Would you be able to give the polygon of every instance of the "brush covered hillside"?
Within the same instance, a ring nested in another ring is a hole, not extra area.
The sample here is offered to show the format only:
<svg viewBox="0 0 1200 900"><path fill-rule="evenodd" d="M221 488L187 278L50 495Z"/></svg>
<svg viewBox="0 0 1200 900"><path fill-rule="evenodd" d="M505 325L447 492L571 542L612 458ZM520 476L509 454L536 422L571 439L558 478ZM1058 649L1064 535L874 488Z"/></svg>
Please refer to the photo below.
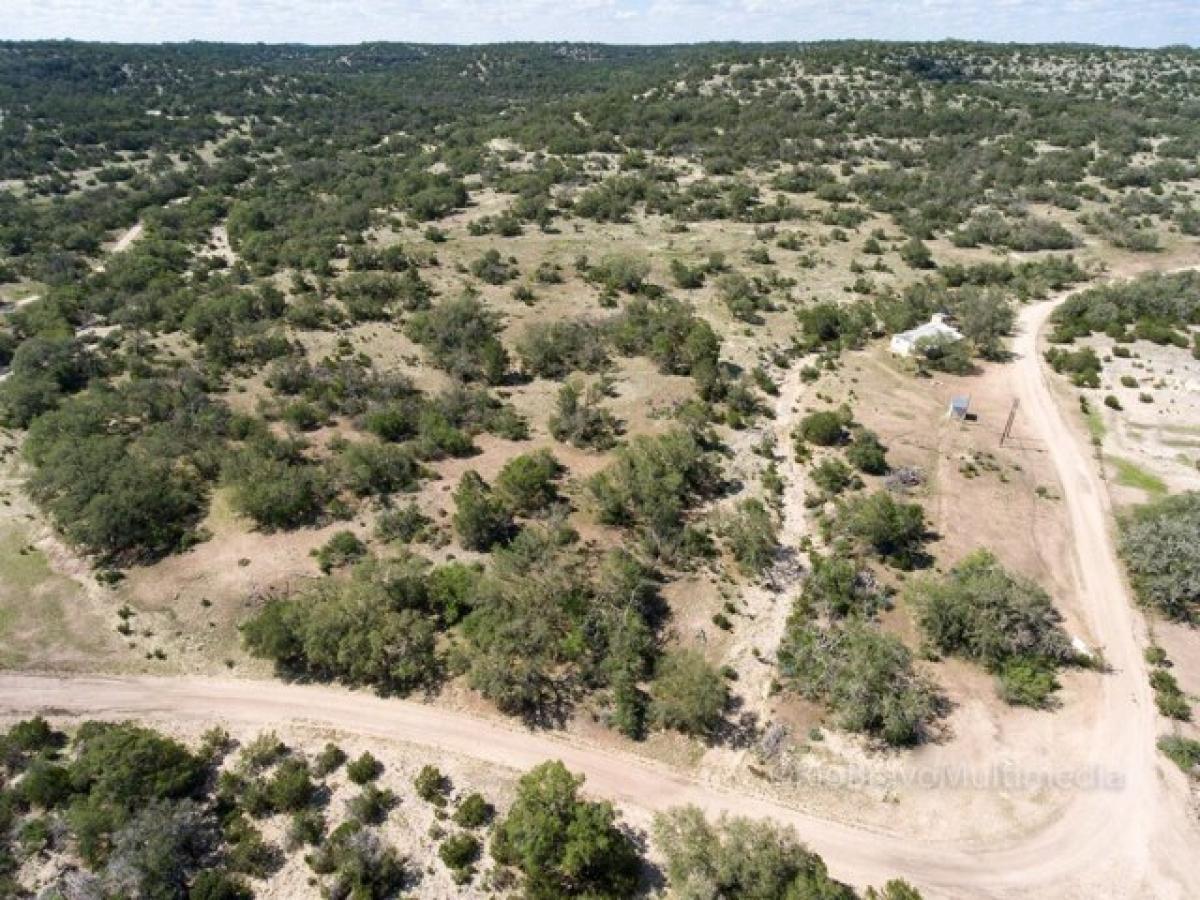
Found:
<svg viewBox="0 0 1200 900"><path fill-rule="evenodd" d="M0 43L0 666L24 672L279 679L354 688L552 731L880 826L904 796L910 821L929 835L984 837L1049 810L1053 795L954 801L888 787L856 795L791 777L816 763L878 767L1082 754L1106 667L1074 593L1066 512L1049 457L995 441L1010 405L1011 336L1026 305L1098 279L1193 262L1200 229L1200 51L1086 47L849 43L624 47L576 44L283 46ZM1200 312L1173 301L1195 285L1150 279L1142 291L1088 294L1057 327L1054 368L1084 375L1094 416L1106 403L1092 333L1169 347L1191 366ZM735 880L703 894L678 842L749 840L746 821L711 832L695 810L658 822L672 886L683 896L770 896ZM493 833L487 887L578 893L569 873L543 883L504 832ZM109 733L95 724L78 736L43 736L59 761L10 762L10 782L32 765L75 772ZM315 825L269 865L240 870L229 890L280 889L277 872L302 866L294 847L331 841ZM220 784L162 796L200 817L253 818ZM336 896L376 857L344 835L324 853ZM593 897L656 889L626 844ZM69 828L11 853L25 888L53 880L27 858L73 845ZM127 823L156 827L123 806L85 867L103 881ZM223 754L129 732L186 759L197 785L221 772ZM956 330L893 358L887 340L938 315ZM819 859L778 835L795 879L834 891ZM66 821L94 788L75 778L38 821ZM465 892L483 844L471 832L452 865ZM945 419L951 396L973 397L968 422ZM192 865L234 843L226 823ZM1191 486L1196 453L1183 447L1178 485ZM413 873L352 895L388 896ZM1151 313L1116 313L1131 292Z"/></svg>

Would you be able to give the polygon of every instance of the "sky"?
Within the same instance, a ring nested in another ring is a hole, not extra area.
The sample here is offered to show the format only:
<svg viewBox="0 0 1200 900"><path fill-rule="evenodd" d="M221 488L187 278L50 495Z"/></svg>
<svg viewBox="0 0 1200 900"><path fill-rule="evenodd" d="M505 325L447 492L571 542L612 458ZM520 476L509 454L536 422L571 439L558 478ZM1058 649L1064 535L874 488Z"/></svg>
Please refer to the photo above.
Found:
<svg viewBox="0 0 1200 900"><path fill-rule="evenodd" d="M767 41L842 38L911 39L961 38L1009 42L1069 41L1142 47L1175 44L1200 45L1200 0L168 0L0 0L0 39L66 38L128 42L149 42L193 40L335 44L382 40L439 43L475 43L522 40L562 40L619 43L676 43L719 40Z"/></svg>

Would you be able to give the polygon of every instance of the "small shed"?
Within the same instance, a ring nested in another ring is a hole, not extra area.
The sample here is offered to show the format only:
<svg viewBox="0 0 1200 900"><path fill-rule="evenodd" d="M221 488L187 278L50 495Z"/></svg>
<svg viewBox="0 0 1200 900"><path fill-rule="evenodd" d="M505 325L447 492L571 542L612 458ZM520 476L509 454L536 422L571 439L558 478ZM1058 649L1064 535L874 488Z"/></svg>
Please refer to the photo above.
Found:
<svg viewBox="0 0 1200 900"><path fill-rule="evenodd" d="M951 418L959 420L966 420L969 411L970 399L969 395L955 396L951 399L947 415Z"/></svg>

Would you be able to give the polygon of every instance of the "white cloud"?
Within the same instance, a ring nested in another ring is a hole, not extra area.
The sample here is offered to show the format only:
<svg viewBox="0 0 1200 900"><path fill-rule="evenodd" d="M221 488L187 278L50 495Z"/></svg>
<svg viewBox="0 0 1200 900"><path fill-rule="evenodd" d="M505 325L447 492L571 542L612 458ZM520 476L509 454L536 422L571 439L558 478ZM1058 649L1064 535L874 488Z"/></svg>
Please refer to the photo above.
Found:
<svg viewBox="0 0 1200 900"><path fill-rule="evenodd" d="M205 40L347 43L368 40L467 42L564 39L643 43L707 40L807 40L825 38L937 39L947 37L1009 41L1077 41L1147 46L1195 41L1200 35L1200 4L1192 0L891 0L174 0L0 0L0 38L65 37L122 41Z"/></svg>

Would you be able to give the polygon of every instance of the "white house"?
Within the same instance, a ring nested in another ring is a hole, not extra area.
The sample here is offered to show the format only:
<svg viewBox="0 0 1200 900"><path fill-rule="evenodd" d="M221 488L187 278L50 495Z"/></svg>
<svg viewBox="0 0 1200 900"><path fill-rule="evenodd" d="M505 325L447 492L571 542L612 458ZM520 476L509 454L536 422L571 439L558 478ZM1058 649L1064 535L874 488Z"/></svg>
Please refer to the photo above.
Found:
<svg viewBox="0 0 1200 900"><path fill-rule="evenodd" d="M946 323L944 315L940 313L935 313L929 322L907 331L894 335L891 340L890 348L892 353L903 356L910 356L920 340L933 338L944 338L955 341L961 340L963 336L958 330Z"/></svg>

